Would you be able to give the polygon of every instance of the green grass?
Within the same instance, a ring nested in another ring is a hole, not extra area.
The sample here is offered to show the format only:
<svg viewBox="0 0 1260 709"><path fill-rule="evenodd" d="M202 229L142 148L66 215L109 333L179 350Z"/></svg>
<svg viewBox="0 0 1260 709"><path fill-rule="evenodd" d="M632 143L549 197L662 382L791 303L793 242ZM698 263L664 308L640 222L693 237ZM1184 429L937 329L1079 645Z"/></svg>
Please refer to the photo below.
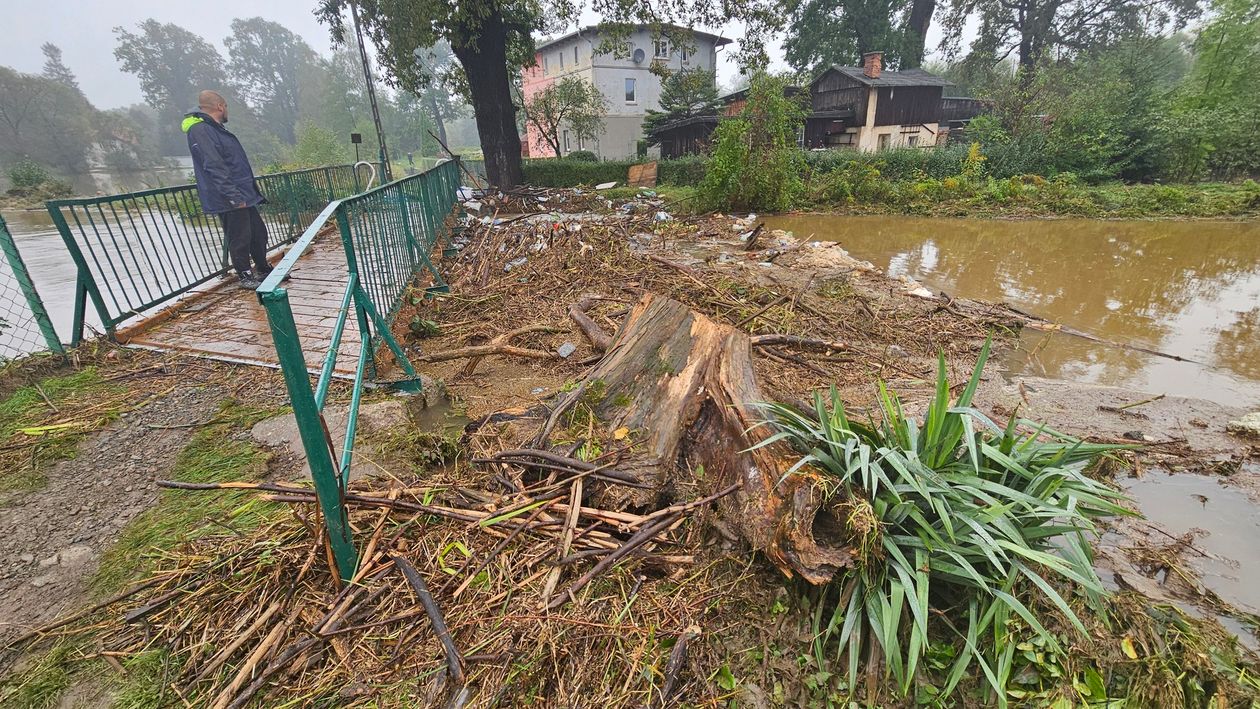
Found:
<svg viewBox="0 0 1260 709"><path fill-rule="evenodd" d="M1169 185L1108 183L1099 185L1084 184L1067 174L1047 179L1032 174L1002 179L989 178L969 179L959 176L941 179L891 180L876 171L861 171L854 168L810 176L809 196L800 207L842 212L971 217L1000 217L1181 218L1245 217L1260 214L1260 187L1256 182L1184 184Z"/></svg>
<svg viewBox="0 0 1260 709"><path fill-rule="evenodd" d="M0 444L34 442L33 447L16 449L4 462L6 469L0 476L0 493L24 492L38 489L45 484L44 470L52 463L74 457L79 442L93 431L116 418L125 402L121 396L109 405L83 413L79 413L123 389L103 380L94 367L90 367L68 375L45 378L33 384L19 388L0 402Z"/></svg>
<svg viewBox="0 0 1260 709"><path fill-rule="evenodd" d="M128 523L115 544L103 554L99 570L91 581L93 590L103 595L116 591L148 569L163 551L210 532L222 533L230 529L244 532L268 519L280 507L247 493L163 490L156 505ZM222 406L213 423L197 432L177 457L170 478L182 482L219 482L258 480L265 472L269 453L240 435L257 421L277 415L278 411L250 407L228 400Z"/></svg>
<svg viewBox="0 0 1260 709"><path fill-rule="evenodd" d="M80 640L62 640L19 672L6 677L0 683L0 706L27 709L40 709L57 706L61 695L73 682L76 662L82 659L85 642Z"/></svg>

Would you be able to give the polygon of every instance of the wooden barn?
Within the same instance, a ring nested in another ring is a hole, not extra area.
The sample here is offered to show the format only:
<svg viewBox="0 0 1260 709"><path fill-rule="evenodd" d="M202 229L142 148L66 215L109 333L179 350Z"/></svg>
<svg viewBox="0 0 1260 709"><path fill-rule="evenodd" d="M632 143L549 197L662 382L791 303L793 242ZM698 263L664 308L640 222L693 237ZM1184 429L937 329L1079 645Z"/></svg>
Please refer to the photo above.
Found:
<svg viewBox="0 0 1260 709"><path fill-rule="evenodd" d="M863 56L863 67L832 66L817 77L808 87L811 111L806 120L801 143L807 149L853 149L868 151L902 147L928 148L945 143L950 130L957 130L973 117L989 110L990 103L979 99L943 96L952 83L942 77L920 69L883 71L883 52L872 52ZM650 137L661 146L661 157L668 158L705 151L712 131L721 118L738 115L747 98L745 89L722 98L725 104L720 116L683 119L660 127ZM788 94L794 95L806 89L791 87Z"/></svg>

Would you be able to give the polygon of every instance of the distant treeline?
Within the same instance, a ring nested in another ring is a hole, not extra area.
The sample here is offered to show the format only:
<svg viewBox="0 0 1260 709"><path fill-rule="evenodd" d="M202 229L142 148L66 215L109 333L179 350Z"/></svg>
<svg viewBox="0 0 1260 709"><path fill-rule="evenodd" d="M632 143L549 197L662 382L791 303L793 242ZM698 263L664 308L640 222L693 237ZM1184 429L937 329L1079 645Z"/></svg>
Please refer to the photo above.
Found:
<svg viewBox="0 0 1260 709"><path fill-rule="evenodd" d="M31 161L60 174L76 174L96 165L114 171L134 171L163 164L162 157L188 152L180 124L183 114L196 108L196 92L207 87L218 91L229 100L229 127L241 138L257 168L346 162L355 156L349 133L362 133L364 157L376 157L376 137L356 46L340 47L329 56L319 55L298 36L276 22L253 18L234 20L225 42L227 59L210 42L179 26L147 20L132 30L118 27L114 58L140 81L146 103L108 110L97 109L84 95L73 72L64 64L60 49L51 42L42 46L46 61L41 74L25 74L0 65L0 174ZM475 128L459 99L437 83L423 95L376 88L383 126L394 158L404 160L405 154L436 155L439 147L428 131L446 136L452 148L478 145ZM440 46L431 53L440 62L450 50Z"/></svg>

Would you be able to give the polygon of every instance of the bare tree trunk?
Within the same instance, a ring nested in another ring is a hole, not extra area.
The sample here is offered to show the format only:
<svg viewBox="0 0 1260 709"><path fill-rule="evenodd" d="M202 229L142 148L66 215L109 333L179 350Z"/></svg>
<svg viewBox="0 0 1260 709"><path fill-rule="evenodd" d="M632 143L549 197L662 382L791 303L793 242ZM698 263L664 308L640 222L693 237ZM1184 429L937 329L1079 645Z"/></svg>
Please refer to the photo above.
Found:
<svg viewBox="0 0 1260 709"><path fill-rule="evenodd" d="M905 69L921 67L924 58L926 37L933 17L936 5L936 0L912 0L911 7L905 30L905 43L901 57L899 68Z"/></svg>
<svg viewBox="0 0 1260 709"><path fill-rule="evenodd" d="M439 155L445 150L440 146L449 146L449 142L443 118L437 104L437 102L432 93L432 87L425 94L425 98L439 141ZM448 154L447 157L453 157Z"/></svg>
<svg viewBox="0 0 1260 709"><path fill-rule="evenodd" d="M473 46L453 45L452 50L465 70L489 182L500 187L513 187L522 181L521 145L515 118L517 109L512 99L506 52L507 31L499 5L493 5L488 16L481 18L477 31L468 33L479 38Z"/></svg>
<svg viewBox="0 0 1260 709"><path fill-rule="evenodd" d="M805 470L784 476L797 456L780 443L750 450L771 435L755 405L766 400L755 379L749 337L729 325L718 323L671 299L647 293L628 315L603 359L595 365L566 406L559 406L548 425L589 410L610 433L625 428L632 452L616 467L646 486L646 490L608 485L595 492L601 504L623 507L648 507L740 485L738 492L723 499L721 515L739 534L787 575L798 574L812 583L824 583L853 560L849 550L834 539L830 546L814 538L815 529L840 529L816 473Z"/></svg>

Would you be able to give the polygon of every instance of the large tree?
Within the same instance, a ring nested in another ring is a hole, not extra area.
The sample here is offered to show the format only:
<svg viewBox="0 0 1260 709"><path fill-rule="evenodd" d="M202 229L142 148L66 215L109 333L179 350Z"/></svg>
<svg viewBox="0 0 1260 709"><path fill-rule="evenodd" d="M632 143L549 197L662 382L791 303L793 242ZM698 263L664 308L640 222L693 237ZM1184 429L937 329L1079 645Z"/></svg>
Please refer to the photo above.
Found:
<svg viewBox="0 0 1260 709"><path fill-rule="evenodd" d="M991 64L1014 55L1027 84L1038 67L1052 59L1112 45L1121 40L1181 27L1200 12L1199 0L951 0L944 26L946 31L942 44L953 51L958 50L963 30L969 19L978 23L979 31L971 46L972 55Z"/></svg>
<svg viewBox="0 0 1260 709"><path fill-rule="evenodd" d="M563 156L562 131L572 131L577 139L594 139L603 128L603 116L607 109L606 101L601 91L586 79L569 75L553 83L536 93L525 102L526 121L535 127L557 156Z"/></svg>
<svg viewBox="0 0 1260 709"><path fill-rule="evenodd" d="M259 17L247 19L234 19L231 24L231 34L224 41L229 53L228 72L243 98L248 102L266 126L287 143L292 144L296 141L296 125L298 120L300 77L304 68L316 60L316 54L299 36L279 24Z"/></svg>
<svg viewBox="0 0 1260 709"><path fill-rule="evenodd" d="M44 76L20 73L5 67L0 67L0 163L8 165L26 157L66 173L82 172L87 166L87 153L94 139L93 108L78 90Z"/></svg>
<svg viewBox="0 0 1260 709"><path fill-rule="evenodd" d="M887 66L898 68L921 67L924 58L925 40L936 6L936 0L789 0L785 7L789 16L788 35L784 43L786 58L797 71L817 71L833 64L856 65L863 53L883 50Z"/></svg>
<svg viewBox="0 0 1260 709"><path fill-rule="evenodd" d="M182 113L195 107L198 90L213 89L225 94L227 84L223 58L211 44L199 36L175 24L165 24L151 19L140 23L137 33L118 26L114 30L118 40L114 53L123 70L138 76L147 103L158 110L163 138L163 149L168 154L180 153L186 148L179 127Z"/></svg>
<svg viewBox="0 0 1260 709"><path fill-rule="evenodd" d="M447 40L463 70L479 132L488 177L492 183L505 187L521 181L521 152L511 78L523 67L533 63L534 47L533 33L570 25L578 19L585 5L579 0L558 0L545 6L532 0L357 0L364 31L372 40L388 81L394 86L416 91L424 86L425 69L416 60L415 51ZM668 24L721 26L729 19L744 20L749 39L740 49L745 57L764 57L762 39L781 21L778 5L770 0L732 0L722 3L699 3L649 2L642 0L592 0L592 8L621 33L628 31L629 23L644 22L660 28ZM329 24L337 40L348 36L344 12L351 7L351 0L320 0L318 15Z"/></svg>
<svg viewBox="0 0 1260 709"><path fill-rule="evenodd" d="M56 45L50 42L46 42L40 48L45 57L45 61L42 73L44 77L68 87L76 91L80 89L76 76L65 64L62 57L62 50Z"/></svg>

